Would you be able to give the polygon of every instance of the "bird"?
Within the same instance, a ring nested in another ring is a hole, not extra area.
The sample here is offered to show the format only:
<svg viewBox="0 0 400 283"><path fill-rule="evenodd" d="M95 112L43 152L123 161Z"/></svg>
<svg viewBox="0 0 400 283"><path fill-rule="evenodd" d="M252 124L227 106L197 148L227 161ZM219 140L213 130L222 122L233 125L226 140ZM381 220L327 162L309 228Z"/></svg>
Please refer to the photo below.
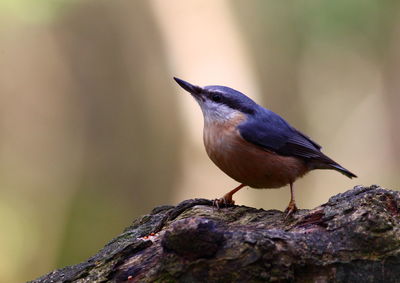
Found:
<svg viewBox="0 0 400 283"><path fill-rule="evenodd" d="M277 114L261 106L241 92L226 86L214 85L202 87L190 83L174 76L174 80L196 100L202 111L204 119L203 140L206 151L210 159L225 173L230 177L241 184L213 202L216 207L234 205L233 194L246 186L258 189L265 189L280 188L290 184L290 201L285 211L287 218L297 211L294 193L294 182L312 170L319 169L330 169L335 170L350 178L357 177L355 174L344 168L321 151L321 146L309 137L290 125L287 121Z"/></svg>

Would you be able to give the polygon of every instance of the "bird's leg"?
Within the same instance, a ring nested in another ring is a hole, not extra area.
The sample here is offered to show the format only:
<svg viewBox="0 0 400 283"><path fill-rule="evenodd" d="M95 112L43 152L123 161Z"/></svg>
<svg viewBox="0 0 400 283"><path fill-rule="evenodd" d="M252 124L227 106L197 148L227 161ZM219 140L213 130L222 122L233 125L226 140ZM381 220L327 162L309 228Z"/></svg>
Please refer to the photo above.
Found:
<svg viewBox="0 0 400 283"><path fill-rule="evenodd" d="M245 186L245 184L244 184L239 185L239 186L227 193L222 197L218 199L213 200L213 205L217 207L218 209L221 205L222 206L234 205L235 202L234 201L232 198L233 194L235 193Z"/></svg>
<svg viewBox="0 0 400 283"><path fill-rule="evenodd" d="M286 214L285 219L289 218L292 214L298 210L295 201L294 194L294 190L293 183L290 183L290 186L291 198L287 208L286 208L285 212Z"/></svg>

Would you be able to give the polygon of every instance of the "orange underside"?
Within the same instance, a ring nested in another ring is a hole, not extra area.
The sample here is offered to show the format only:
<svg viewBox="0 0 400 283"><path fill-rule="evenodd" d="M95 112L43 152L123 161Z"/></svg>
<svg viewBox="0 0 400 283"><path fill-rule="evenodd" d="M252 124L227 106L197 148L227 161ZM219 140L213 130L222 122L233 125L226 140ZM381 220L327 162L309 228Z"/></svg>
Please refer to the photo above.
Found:
<svg viewBox="0 0 400 283"><path fill-rule="evenodd" d="M309 172L309 168L303 160L293 157L281 156L273 152L265 150L244 140L236 128L236 125L241 123L244 119L243 116L237 115L237 117L224 123L211 123L205 125L204 134L204 143L208 154L212 161L224 172L232 178L239 182L255 188L278 188L294 182L298 178Z"/></svg>

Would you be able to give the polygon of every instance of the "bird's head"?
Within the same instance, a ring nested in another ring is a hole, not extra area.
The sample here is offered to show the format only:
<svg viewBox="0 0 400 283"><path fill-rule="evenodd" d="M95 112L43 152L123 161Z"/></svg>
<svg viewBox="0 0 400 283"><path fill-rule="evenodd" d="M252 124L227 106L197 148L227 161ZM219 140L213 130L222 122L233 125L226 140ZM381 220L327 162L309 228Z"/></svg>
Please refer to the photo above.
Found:
<svg viewBox="0 0 400 283"><path fill-rule="evenodd" d="M191 84L178 78L174 78L179 85L193 96L200 106L201 108L206 122L222 122L227 121L235 117L239 114L243 115L253 115L257 109L258 105L252 100L240 92L225 86L217 86L217 85L202 87Z"/></svg>

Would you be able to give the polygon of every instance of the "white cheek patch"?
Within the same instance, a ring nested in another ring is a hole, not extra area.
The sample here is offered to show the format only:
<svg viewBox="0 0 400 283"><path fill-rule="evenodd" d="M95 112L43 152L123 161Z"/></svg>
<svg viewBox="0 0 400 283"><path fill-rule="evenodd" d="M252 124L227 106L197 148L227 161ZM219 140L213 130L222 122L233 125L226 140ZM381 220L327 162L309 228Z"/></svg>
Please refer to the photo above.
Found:
<svg viewBox="0 0 400 283"><path fill-rule="evenodd" d="M206 123L223 123L242 115L239 111L232 109L225 105L211 102L210 101L206 101L201 107L203 112L204 118Z"/></svg>

